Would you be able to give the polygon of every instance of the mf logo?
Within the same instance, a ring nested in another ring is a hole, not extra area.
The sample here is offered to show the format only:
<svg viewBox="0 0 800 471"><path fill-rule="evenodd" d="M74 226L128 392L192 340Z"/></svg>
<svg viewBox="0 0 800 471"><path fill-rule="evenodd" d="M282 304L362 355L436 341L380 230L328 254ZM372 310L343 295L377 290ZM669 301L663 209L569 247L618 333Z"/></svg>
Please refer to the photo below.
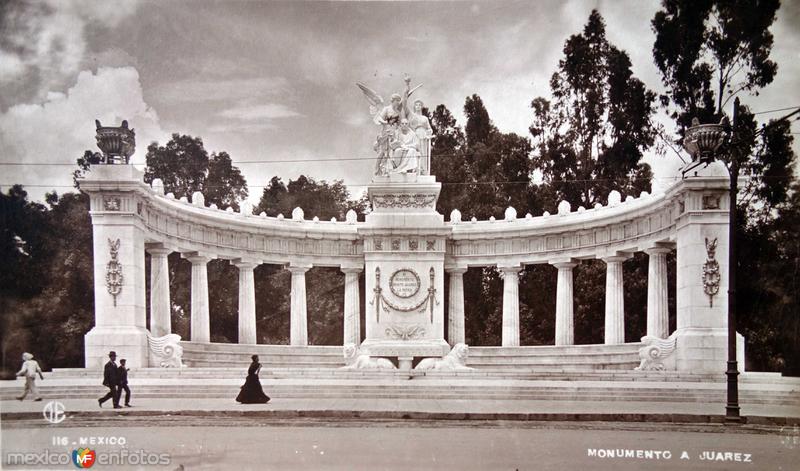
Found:
<svg viewBox="0 0 800 471"><path fill-rule="evenodd" d="M55 424L62 422L65 418L65 408L63 404L57 401L50 401L44 406L43 413L44 418L49 422Z"/></svg>
<svg viewBox="0 0 800 471"><path fill-rule="evenodd" d="M79 468L89 468L93 466L96 460L96 451L86 448L81 448L79 449L73 450L72 456L72 460L75 465Z"/></svg>

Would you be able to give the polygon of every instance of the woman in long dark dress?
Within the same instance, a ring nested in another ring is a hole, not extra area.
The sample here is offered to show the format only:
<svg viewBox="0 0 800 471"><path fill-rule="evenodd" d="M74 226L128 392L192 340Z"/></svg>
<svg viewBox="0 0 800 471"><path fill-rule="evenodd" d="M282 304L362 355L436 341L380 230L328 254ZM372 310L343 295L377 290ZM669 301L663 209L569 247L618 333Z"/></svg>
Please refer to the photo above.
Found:
<svg viewBox="0 0 800 471"><path fill-rule="evenodd" d="M267 403L270 399L263 391L258 375L261 368L258 355L252 355L252 362L249 368L245 383L241 388L240 392L235 401L245 404Z"/></svg>

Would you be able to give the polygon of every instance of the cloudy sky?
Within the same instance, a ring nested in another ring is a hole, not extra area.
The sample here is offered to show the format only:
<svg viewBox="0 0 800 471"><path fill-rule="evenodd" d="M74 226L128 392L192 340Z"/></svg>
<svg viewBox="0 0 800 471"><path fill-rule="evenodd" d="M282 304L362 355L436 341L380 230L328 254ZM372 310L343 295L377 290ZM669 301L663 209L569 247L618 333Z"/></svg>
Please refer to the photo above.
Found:
<svg viewBox="0 0 800 471"><path fill-rule="evenodd" d="M227 150L246 177L254 203L271 175L279 175L286 181L303 173L319 179L342 179L358 197L370 180L375 129L369 118L368 105L354 82L361 81L385 96L400 89L404 72L423 87L416 93L428 105L445 104L463 123L462 110L466 95L479 94L499 130L526 135L531 119L529 104L534 97L548 95L548 81L562 55L564 41L582 28L594 7L604 16L610 41L630 54L635 74L656 91L663 90L651 54L654 37L649 23L658 7L657 1L418 2L330 3L231 1L133 1L55 0L40 2L13 1L0 7L3 20L0 39L0 190L7 191L10 184L23 183L33 199L41 199L46 191L70 192L74 161L87 149L94 149L95 119L112 126L126 118L137 131L137 150L132 163L143 166L147 144L155 140L164 145L173 131L202 137L208 152ZM779 65L778 78L757 97L742 96L755 112L800 104L800 1L785 1L772 30L776 40L772 57ZM680 162L676 156L650 157L658 176L655 188L671 178Z"/></svg>

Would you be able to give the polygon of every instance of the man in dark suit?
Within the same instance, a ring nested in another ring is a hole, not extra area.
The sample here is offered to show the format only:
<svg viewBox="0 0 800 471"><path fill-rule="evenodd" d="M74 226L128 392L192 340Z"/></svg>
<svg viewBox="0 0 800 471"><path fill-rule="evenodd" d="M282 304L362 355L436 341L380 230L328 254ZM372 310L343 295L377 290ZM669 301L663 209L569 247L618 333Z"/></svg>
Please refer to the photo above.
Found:
<svg viewBox="0 0 800 471"><path fill-rule="evenodd" d="M125 401L124 403L125 407L132 407L130 404L130 398L131 394L130 390L128 386L128 372L129 370L126 366L126 359L121 359L119 369L118 368L119 376L118 374L119 386L118 392L120 399L124 390L125 394Z"/></svg>
<svg viewBox="0 0 800 471"><path fill-rule="evenodd" d="M119 374L118 367L115 362L116 360L116 353L112 350L109 354L109 361L105 364L104 373L103 385L109 388L109 392L103 397L98 399L99 406L102 407L102 404L109 399L112 399L113 405L115 409L122 408L119 404L120 391L119 390Z"/></svg>

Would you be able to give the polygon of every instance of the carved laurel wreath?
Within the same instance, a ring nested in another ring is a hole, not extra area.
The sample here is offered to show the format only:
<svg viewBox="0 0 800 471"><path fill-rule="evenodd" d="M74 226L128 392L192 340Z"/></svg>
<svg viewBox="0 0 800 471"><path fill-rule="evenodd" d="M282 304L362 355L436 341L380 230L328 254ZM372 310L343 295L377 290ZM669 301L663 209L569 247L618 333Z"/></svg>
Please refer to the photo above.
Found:
<svg viewBox="0 0 800 471"><path fill-rule="evenodd" d="M715 259L715 254L717 242L717 238L710 241L706 238L705 243L707 251L707 259L703 266L702 279L705 294L709 296L710 307L713 307L713 298L719 291L721 275L720 276L719 264Z"/></svg>
<svg viewBox="0 0 800 471"><path fill-rule="evenodd" d="M120 244L120 239L113 240L108 238L111 259L107 264L106 283L108 292L113 296L113 301L115 308L116 306L117 297L121 292L122 286L124 278L122 272L122 267L118 260Z"/></svg>

